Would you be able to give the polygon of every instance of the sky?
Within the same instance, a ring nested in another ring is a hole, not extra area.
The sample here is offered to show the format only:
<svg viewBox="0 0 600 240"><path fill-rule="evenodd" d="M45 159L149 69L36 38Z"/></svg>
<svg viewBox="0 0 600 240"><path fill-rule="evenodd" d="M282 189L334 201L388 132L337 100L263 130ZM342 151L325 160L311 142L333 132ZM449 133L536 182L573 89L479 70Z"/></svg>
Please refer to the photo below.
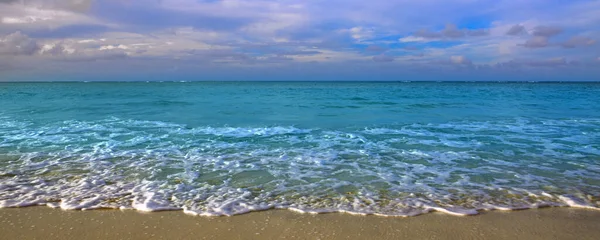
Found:
<svg viewBox="0 0 600 240"><path fill-rule="evenodd" d="M420 81L600 81L600 0L314 0L16 0L0 0L0 81L182 81L205 80L337 80Z"/></svg>

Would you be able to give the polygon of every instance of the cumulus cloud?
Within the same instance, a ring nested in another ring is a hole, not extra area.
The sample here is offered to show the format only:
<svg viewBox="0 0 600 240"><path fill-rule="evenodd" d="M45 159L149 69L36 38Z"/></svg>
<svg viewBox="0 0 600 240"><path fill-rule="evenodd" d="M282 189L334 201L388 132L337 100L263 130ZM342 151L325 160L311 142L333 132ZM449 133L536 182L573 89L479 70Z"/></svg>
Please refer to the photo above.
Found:
<svg viewBox="0 0 600 240"><path fill-rule="evenodd" d="M467 30L466 32L468 36L472 36L476 37L481 36L485 36L489 35L489 31L485 29L474 29L472 30Z"/></svg>
<svg viewBox="0 0 600 240"><path fill-rule="evenodd" d="M421 29L414 33L413 37L424 39L435 39L440 38L444 35L442 33L438 32L434 32L429 30Z"/></svg>
<svg viewBox="0 0 600 240"><path fill-rule="evenodd" d="M452 24L447 24L443 30L437 31L433 31L421 29L413 34L413 40L426 39L457 39L469 36L477 37L478 36L485 36L489 34L488 30L482 29L459 29L456 25ZM404 38L404 41L407 42L406 40L412 40L410 39Z"/></svg>
<svg viewBox="0 0 600 240"><path fill-rule="evenodd" d="M3 37L5 38L0 38L0 55L31 55L36 53L40 49L36 41L23 34L20 32L16 32Z"/></svg>
<svg viewBox="0 0 600 240"><path fill-rule="evenodd" d="M346 30L350 35L352 38L359 41L371 38L374 36L374 32L373 29L366 28L362 27L354 27L347 30Z"/></svg>
<svg viewBox="0 0 600 240"><path fill-rule="evenodd" d="M85 61L108 60L124 58L130 54L122 48L107 45L98 47L94 45L79 44L75 42L66 42L62 41L56 42L41 42L26 35L20 32L16 32L0 38L0 55L26 56L43 60L62 61Z"/></svg>
<svg viewBox="0 0 600 240"><path fill-rule="evenodd" d="M506 35L515 36L520 35L526 33L526 30L524 26L519 24L512 26L506 33Z"/></svg>
<svg viewBox="0 0 600 240"><path fill-rule="evenodd" d="M56 56L61 55L66 53L64 52L68 52L67 48L62 44L64 43L57 43L55 44L50 44L42 46L39 52L40 54L45 55L51 55Z"/></svg>
<svg viewBox="0 0 600 240"><path fill-rule="evenodd" d="M445 28L439 33L443 36L449 38L460 38L466 36L466 30L462 30L458 29L456 25L452 24L447 24Z"/></svg>
<svg viewBox="0 0 600 240"><path fill-rule="evenodd" d="M542 37L551 37L559 34L563 32L562 28L554 26L538 26L534 28L532 32L532 35Z"/></svg>
<svg viewBox="0 0 600 240"><path fill-rule="evenodd" d="M545 60L533 61L526 62L527 65L535 67L554 67L567 65L570 62L567 62L566 58L562 57L558 58L554 58Z"/></svg>
<svg viewBox="0 0 600 240"><path fill-rule="evenodd" d="M528 48L543 48L548 46L549 45L547 37L541 36L536 36L526 41L522 46Z"/></svg>
<svg viewBox="0 0 600 240"><path fill-rule="evenodd" d="M382 54L380 55L374 56L372 59L373 61L378 62L391 62L395 60L394 57L389 56Z"/></svg>
<svg viewBox="0 0 600 240"><path fill-rule="evenodd" d="M596 44L596 40L592 39L588 37L580 36L574 36L570 38L563 42L555 43L550 43L547 36L534 36L526 41L525 43L520 45L527 48L542 48L552 46L559 46L563 48L569 48L584 47L591 46Z"/></svg>
<svg viewBox="0 0 600 240"><path fill-rule="evenodd" d="M290 57L283 55L278 55L274 56L270 56L265 58L259 58L259 60L262 60L266 62L278 62L293 61L294 59Z"/></svg>
<svg viewBox="0 0 600 240"><path fill-rule="evenodd" d="M587 37L579 36L575 36L573 37L572 37L566 41L561 43L560 45L565 48L569 48L582 47L594 45L596 42L596 40Z"/></svg>
<svg viewBox="0 0 600 240"><path fill-rule="evenodd" d="M409 36L405 36L407 37L400 38L399 41L404 43L413 42L424 42L431 41L431 39L423 38L424 37Z"/></svg>

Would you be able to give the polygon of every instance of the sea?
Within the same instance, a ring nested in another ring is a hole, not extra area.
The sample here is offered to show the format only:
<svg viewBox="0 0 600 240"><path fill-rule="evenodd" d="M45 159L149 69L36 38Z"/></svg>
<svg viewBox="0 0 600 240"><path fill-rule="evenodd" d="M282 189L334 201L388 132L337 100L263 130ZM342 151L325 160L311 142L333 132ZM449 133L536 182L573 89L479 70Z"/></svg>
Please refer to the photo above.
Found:
<svg viewBox="0 0 600 240"><path fill-rule="evenodd" d="M201 216L227 216L271 209L284 209L305 213L339 212L365 215L414 216L430 212L440 212L457 215L472 215L491 210L512 210L546 207L572 207L600 209L600 83L488 82L39 82L35 83L0 83L0 207L46 206L72 210L107 209L133 209L141 211L175 210Z"/></svg>

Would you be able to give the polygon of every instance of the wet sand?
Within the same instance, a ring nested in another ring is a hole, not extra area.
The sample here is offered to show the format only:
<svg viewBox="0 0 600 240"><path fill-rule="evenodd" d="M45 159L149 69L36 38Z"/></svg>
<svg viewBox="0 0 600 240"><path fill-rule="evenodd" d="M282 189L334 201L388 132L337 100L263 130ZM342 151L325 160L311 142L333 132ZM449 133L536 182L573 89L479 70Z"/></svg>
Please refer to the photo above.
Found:
<svg viewBox="0 0 600 240"><path fill-rule="evenodd" d="M370 216L356 216L345 214L322 214L316 215L302 214L284 210L273 210L253 213L230 217L201 217L187 215L181 212L166 212L142 213L130 210L125 211L115 210L67 211L43 207L0 209L0 239L195 239L600 239L600 211L569 208L551 208L504 212L499 211L485 212L477 216L461 217L435 213L415 217L401 218Z"/></svg>

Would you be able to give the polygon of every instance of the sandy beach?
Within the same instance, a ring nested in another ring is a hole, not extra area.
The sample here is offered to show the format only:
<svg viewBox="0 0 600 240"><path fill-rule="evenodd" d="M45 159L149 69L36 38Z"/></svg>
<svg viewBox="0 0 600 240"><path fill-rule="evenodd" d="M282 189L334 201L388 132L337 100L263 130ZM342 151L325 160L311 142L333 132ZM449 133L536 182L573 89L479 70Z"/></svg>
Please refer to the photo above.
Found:
<svg viewBox="0 0 600 240"><path fill-rule="evenodd" d="M187 215L181 212L165 212L143 213L134 211L106 210L82 211L67 211L42 207L0 209L0 233L3 239L188 239L597 239L600 235L600 211L569 208L551 208L504 212L500 211L484 212L478 216L460 217L435 213L415 217L403 218L368 216L355 216L347 214L321 214L317 215L301 214L283 210L273 210L228 217L200 217Z"/></svg>

